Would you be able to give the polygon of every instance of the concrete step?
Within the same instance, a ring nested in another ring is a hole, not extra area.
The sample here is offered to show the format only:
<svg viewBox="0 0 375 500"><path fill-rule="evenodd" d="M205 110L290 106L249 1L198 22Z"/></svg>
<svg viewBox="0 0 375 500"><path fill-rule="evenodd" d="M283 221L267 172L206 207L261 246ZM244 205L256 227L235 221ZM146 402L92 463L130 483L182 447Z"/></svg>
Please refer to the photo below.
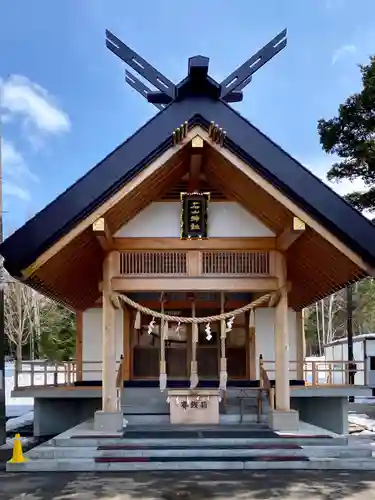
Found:
<svg viewBox="0 0 375 500"><path fill-rule="evenodd" d="M311 437L288 437L262 438L233 438L229 437L225 438L184 438L182 435L181 438L162 438L144 439L92 437L71 438L65 437L57 437L52 440L53 446L72 447L76 448L81 447L120 446L126 445L137 447L142 446L146 448L155 446L161 448L169 448L177 445L189 448L220 445L223 446L241 446L246 447L261 444L266 441L268 445L277 445L292 444L300 446L343 446L347 445L348 439L344 437L331 438L310 436Z"/></svg>
<svg viewBox="0 0 375 500"><path fill-rule="evenodd" d="M124 413L124 417L130 426L137 425L141 425L150 424L154 425L165 424L169 424L170 420L170 414L140 414ZM227 414L220 414L220 424L224 425L231 424L237 424L241 422L241 417L239 413L233 413ZM255 413L251 414L244 414L242 417L242 423L257 423L258 418ZM264 423L266 423L268 419L267 415L260 415L259 420Z"/></svg>
<svg viewBox="0 0 375 500"><path fill-rule="evenodd" d="M242 422L241 419L241 415L237 412L232 412L234 413L220 414L220 424L228 424L251 423L257 423L258 417L255 413L252 414L246 413L242 415ZM262 413L259 417L259 422L264 423L268 422L268 416Z"/></svg>
<svg viewBox="0 0 375 500"><path fill-rule="evenodd" d="M330 458L343 458L347 459L356 458L372 458L372 453L370 449L359 449L344 447L329 447L325 448L321 447L267 448L262 449L256 448L229 449L207 448L156 449L109 449L105 450L94 448L50 447L40 447L29 452L27 456L33 459L53 459L70 458L73 454L74 458L108 458L112 459L121 458L138 458L142 457L149 458L172 458L176 460L192 457L198 460L206 457L215 458L220 460L224 457L231 458L237 457L243 460L250 457L271 457Z"/></svg>
<svg viewBox="0 0 375 500"><path fill-rule="evenodd" d="M129 425L139 425L152 424L156 425L163 424L168 424L170 421L170 417L169 413L165 414L144 414L124 413L124 417L127 421Z"/></svg>
<svg viewBox="0 0 375 500"><path fill-rule="evenodd" d="M272 469L310 470L314 469L341 470L375 470L375 459L350 459L320 458L308 460L301 460L288 457L285 461L279 458L275 460L265 459L241 461L236 459L232 460L192 460L164 461L112 462L98 463L92 458L62 458L53 460L49 459L30 460L21 464L7 464L6 470L10 472L20 472L69 471L85 471L89 472L96 471L127 471L186 470L263 470Z"/></svg>

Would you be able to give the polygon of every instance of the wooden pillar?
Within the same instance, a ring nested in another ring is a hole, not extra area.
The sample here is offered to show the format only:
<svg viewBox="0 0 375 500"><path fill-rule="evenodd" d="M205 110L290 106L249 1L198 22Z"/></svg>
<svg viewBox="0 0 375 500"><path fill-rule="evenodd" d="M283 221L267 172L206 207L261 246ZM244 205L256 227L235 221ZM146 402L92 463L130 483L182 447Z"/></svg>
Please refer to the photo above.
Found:
<svg viewBox="0 0 375 500"><path fill-rule="evenodd" d="M281 252L277 252L276 263L277 275L281 289L280 294L280 298L275 308L275 365L276 395L276 410L290 411L290 394L289 371L289 346L288 323L288 300L286 282L286 264L285 257Z"/></svg>
<svg viewBox="0 0 375 500"><path fill-rule="evenodd" d="M83 381L82 353L83 341L83 312L77 310L76 313L76 371L76 381Z"/></svg>
<svg viewBox="0 0 375 500"><path fill-rule="evenodd" d="M252 310L245 314L245 320L248 327L248 347L247 351L248 361L248 368L247 372L249 380L256 380L256 360L255 337L256 333L255 328L255 312L256 311Z"/></svg>
<svg viewBox="0 0 375 500"><path fill-rule="evenodd" d="M128 307L124 305L123 310L123 354L124 358L123 365L123 380L127 381L130 380L131 366L131 336L133 328L131 321L131 315Z"/></svg>
<svg viewBox="0 0 375 500"><path fill-rule="evenodd" d="M115 319L115 309L111 299L111 279L114 274L116 263L116 252L110 252L104 257L103 270L102 303L102 408L103 412L117 412L117 401L116 378L117 374L116 357L116 342Z"/></svg>
<svg viewBox="0 0 375 500"><path fill-rule="evenodd" d="M304 380L304 362L306 355L304 324L303 310L296 312L296 342L297 364L297 380Z"/></svg>

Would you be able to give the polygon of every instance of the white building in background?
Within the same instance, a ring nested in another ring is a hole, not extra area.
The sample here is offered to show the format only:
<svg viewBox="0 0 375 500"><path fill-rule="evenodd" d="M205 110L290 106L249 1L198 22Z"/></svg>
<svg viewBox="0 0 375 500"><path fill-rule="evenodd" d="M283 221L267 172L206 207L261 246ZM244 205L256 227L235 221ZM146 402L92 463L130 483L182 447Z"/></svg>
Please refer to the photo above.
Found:
<svg viewBox="0 0 375 500"><path fill-rule="evenodd" d="M370 333L353 337L353 356L358 370L355 376L355 385L366 385L372 388L374 394L375 386L375 333ZM348 344L347 337L334 341L324 346L324 351L326 362L332 372L332 377L336 383L345 383L345 381L340 379L346 376L342 361L348 361ZM358 366L363 366L363 369L358 369Z"/></svg>

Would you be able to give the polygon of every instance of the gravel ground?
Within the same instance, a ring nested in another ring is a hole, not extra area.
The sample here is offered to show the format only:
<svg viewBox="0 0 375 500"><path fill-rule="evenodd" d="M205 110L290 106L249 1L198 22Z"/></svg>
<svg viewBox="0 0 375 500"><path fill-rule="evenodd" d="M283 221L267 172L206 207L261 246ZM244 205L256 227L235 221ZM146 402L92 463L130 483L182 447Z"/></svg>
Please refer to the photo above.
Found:
<svg viewBox="0 0 375 500"><path fill-rule="evenodd" d="M251 499L264 500L274 499L303 500L339 500L344 499L367 500L375 499L375 473L364 472L358 473L313 471L299 472L276 471L258 472L214 472L190 473L185 472L147 473L128 474L120 473L56 473L20 474L0 473L0 500L160 500L247 500Z"/></svg>

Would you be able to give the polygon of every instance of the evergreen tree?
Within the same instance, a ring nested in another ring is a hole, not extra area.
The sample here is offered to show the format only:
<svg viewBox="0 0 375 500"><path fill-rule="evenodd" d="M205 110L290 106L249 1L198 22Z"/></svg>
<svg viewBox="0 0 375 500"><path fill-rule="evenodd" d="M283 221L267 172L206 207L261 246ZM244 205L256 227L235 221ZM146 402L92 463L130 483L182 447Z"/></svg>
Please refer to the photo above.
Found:
<svg viewBox="0 0 375 500"><path fill-rule="evenodd" d="M75 357L76 334L75 315L60 305L52 302L49 307L44 308L41 312L41 331L38 346L39 352L39 356L54 361L67 361Z"/></svg>
<svg viewBox="0 0 375 500"><path fill-rule="evenodd" d="M318 130L320 137L320 141L325 152L337 155L341 161L334 164L327 174L328 180L338 182L345 179L352 181L360 178L367 188L361 192L357 191L348 194L345 198L360 211L367 210L375 214L375 56L372 56L368 64L360 66L363 87L361 91L352 95L339 108L337 116L328 120L321 119L318 123Z"/></svg>

